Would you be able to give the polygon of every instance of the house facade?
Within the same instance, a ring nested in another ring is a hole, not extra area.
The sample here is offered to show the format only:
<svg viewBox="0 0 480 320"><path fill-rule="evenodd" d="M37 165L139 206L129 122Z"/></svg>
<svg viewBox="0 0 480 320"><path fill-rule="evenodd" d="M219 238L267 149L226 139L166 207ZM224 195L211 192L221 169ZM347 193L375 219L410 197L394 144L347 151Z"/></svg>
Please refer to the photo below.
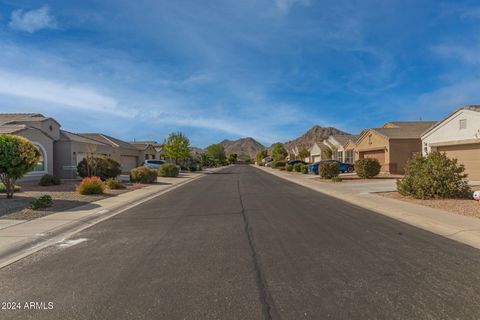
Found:
<svg viewBox="0 0 480 320"><path fill-rule="evenodd" d="M309 150L310 154L310 155L307 162L314 163L324 159L325 157L324 152L328 147L322 142L315 142Z"/></svg>
<svg viewBox="0 0 480 320"><path fill-rule="evenodd" d="M444 152L451 158L456 158L458 162L464 165L469 179L474 180L480 180L480 106L475 105L461 107L450 114L445 118L423 133L421 137L422 141L422 150L424 155L434 151Z"/></svg>
<svg viewBox="0 0 480 320"><path fill-rule="evenodd" d="M353 161L353 159L348 158L346 152L346 146L348 142L357 140L359 136L357 135L332 135L322 142L332 150L332 159L342 162L352 163L354 162L348 162L345 160ZM349 156L354 154L352 152Z"/></svg>
<svg viewBox="0 0 480 320"><path fill-rule="evenodd" d="M29 140L36 146L40 153L40 159L35 168L23 178L25 179L38 179L45 174L53 174L54 168L54 143L60 138L60 124L52 118L46 117L40 114L30 113L25 113L21 114L0 114L0 134L9 134L18 135L26 138Z"/></svg>
<svg viewBox="0 0 480 320"><path fill-rule="evenodd" d="M437 122L423 121L418 122L391 122L387 123L381 128L372 128L363 131L355 146L355 160L367 158L374 158L378 160L381 165L381 172L386 173L399 174L403 174L406 162L416 153L421 153L422 149L421 134Z"/></svg>

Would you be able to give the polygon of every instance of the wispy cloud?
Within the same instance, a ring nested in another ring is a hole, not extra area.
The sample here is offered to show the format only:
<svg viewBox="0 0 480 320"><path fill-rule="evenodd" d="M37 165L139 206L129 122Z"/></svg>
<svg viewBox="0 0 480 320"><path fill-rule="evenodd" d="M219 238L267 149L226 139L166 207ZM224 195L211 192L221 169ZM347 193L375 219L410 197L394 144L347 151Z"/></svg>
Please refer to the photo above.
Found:
<svg viewBox="0 0 480 320"><path fill-rule="evenodd" d="M284 14L288 12L293 6L298 5L302 5L306 6L310 4L310 0L275 0L275 4L277 8L280 12Z"/></svg>
<svg viewBox="0 0 480 320"><path fill-rule="evenodd" d="M24 11L23 9L19 9L12 12L9 24L9 27L13 29L30 33L33 33L43 29L57 29L57 24L56 19L50 14L48 6L44 6L39 8L28 11Z"/></svg>

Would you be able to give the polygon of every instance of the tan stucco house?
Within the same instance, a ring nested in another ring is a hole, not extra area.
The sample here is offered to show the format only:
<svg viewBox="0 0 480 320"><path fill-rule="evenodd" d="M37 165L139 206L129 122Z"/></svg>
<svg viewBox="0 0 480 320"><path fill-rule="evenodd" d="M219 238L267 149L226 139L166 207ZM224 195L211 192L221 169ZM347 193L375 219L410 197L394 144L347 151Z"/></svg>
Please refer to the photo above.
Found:
<svg viewBox="0 0 480 320"><path fill-rule="evenodd" d="M160 159L162 157L161 156L154 145L159 145L155 142L144 141L140 142L134 141L129 143L134 146L139 150L140 150L140 161L156 159Z"/></svg>
<svg viewBox="0 0 480 320"><path fill-rule="evenodd" d="M127 173L132 169L140 165L144 161L141 158L141 153L139 149L133 145L125 141L109 136L105 134L97 133L77 133L81 136L104 144L112 146L112 150L111 157L115 160L121 164L122 172Z"/></svg>
<svg viewBox="0 0 480 320"><path fill-rule="evenodd" d="M423 133L421 137L423 146L423 154L425 155L433 151L445 152L449 157L458 159L459 163L464 164L469 179L474 180L480 180L480 105L464 106L456 110L432 127Z"/></svg>
<svg viewBox="0 0 480 320"><path fill-rule="evenodd" d="M417 122L393 122L385 123L382 128L372 128L363 131L356 143L355 152L355 159L374 158L378 159L381 165L381 172L386 173L399 174L403 174L406 162L416 153L421 153L422 149L421 134L437 122L427 121L419 121Z"/></svg>
<svg viewBox="0 0 480 320"><path fill-rule="evenodd" d="M309 157L307 162L314 163L324 159L325 157L324 152L328 147L322 142L324 141L318 141L320 142L315 142L309 150L310 154L310 157Z"/></svg>
<svg viewBox="0 0 480 320"><path fill-rule="evenodd" d="M32 172L28 173L23 179L37 179L46 174L53 174L54 170L54 143L60 138L60 124L52 118L46 117L40 114L30 113L16 113L14 114L0 114L0 134L12 134L21 136L26 138L32 142L37 147L41 154L41 157L37 165Z"/></svg>
<svg viewBox="0 0 480 320"><path fill-rule="evenodd" d="M353 142L358 140L359 135L343 134L345 135L332 135L327 138L329 139L324 140L323 143L332 150L332 158L341 162L353 163L353 150L349 151L349 155L346 154L346 147L349 142Z"/></svg>

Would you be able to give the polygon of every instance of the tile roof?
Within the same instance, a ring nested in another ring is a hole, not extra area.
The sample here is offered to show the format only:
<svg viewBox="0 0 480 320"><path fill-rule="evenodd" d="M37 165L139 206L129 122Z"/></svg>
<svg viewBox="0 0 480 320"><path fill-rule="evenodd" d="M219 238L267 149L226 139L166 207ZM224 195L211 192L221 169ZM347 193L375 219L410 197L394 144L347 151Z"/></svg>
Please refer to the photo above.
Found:
<svg viewBox="0 0 480 320"><path fill-rule="evenodd" d="M418 121L416 122L391 122L388 124L393 124L398 127L378 128L372 128L371 130L378 132L378 133L391 139L415 139L420 138L423 132L431 127L437 123L436 121Z"/></svg>
<svg viewBox="0 0 480 320"><path fill-rule="evenodd" d="M44 115L37 113L0 113L0 125L9 123L24 122L29 122L44 121L50 119L58 123L55 119L49 117L45 117Z"/></svg>
<svg viewBox="0 0 480 320"><path fill-rule="evenodd" d="M0 123L0 134L12 134L23 130L27 128L27 126L25 125L20 124L18 125L8 125L10 124L2 125Z"/></svg>
<svg viewBox="0 0 480 320"><path fill-rule="evenodd" d="M70 132L64 130L60 130L60 138L61 140L65 140L83 143L95 144L100 145L107 145L105 144L100 142L86 137L81 136L81 135Z"/></svg>
<svg viewBox="0 0 480 320"><path fill-rule="evenodd" d="M110 145L116 147L120 147L126 149L134 150L138 150L135 146L129 143L124 141L104 134L96 133L79 133L77 134L86 138L94 140L104 144Z"/></svg>
<svg viewBox="0 0 480 320"><path fill-rule="evenodd" d="M359 136L360 135L334 135L333 137L343 146L344 146L350 141L354 142L358 140Z"/></svg>

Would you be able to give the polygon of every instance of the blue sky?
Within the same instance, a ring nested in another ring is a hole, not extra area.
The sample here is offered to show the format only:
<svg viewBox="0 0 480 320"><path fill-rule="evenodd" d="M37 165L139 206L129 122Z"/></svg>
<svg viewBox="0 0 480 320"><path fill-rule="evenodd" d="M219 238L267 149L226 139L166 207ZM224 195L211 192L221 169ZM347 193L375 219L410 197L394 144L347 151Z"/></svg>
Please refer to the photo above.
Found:
<svg viewBox="0 0 480 320"><path fill-rule="evenodd" d="M127 140L162 140L171 131L182 131L190 137L193 145L203 147L226 138L252 136L265 144L295 138L313 125L332 126L354 134L367 127L381 126L385 121L416 120L438 120L461 104L480 104L480 3L476 1L355 1L271 0L165 1L161 0L45 1L0 0L0 112L39 112L57 119L66 130L77 132L103 132Z"/></svg>

